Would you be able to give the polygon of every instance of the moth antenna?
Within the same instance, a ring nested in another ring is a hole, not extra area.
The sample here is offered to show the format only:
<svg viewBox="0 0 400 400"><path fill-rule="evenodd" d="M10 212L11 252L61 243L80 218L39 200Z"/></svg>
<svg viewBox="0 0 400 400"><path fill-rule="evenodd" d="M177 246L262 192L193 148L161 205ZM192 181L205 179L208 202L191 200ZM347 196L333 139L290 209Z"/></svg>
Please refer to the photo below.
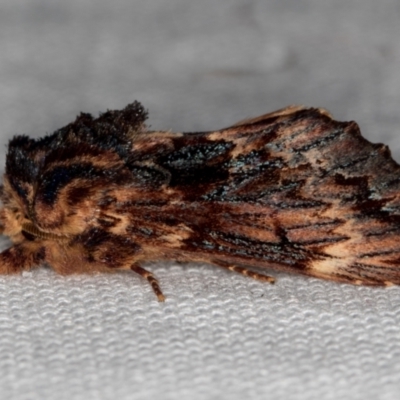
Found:
<svg viewBox="0 0 400 400"><path fill-rule="evenodd" d="M64 241L68 240L68 237L64 235L58 235L53 233L43 232L32 223L30 222L24 222L22 225L22 231L32 235L37 238L47 240Z"/></svg>

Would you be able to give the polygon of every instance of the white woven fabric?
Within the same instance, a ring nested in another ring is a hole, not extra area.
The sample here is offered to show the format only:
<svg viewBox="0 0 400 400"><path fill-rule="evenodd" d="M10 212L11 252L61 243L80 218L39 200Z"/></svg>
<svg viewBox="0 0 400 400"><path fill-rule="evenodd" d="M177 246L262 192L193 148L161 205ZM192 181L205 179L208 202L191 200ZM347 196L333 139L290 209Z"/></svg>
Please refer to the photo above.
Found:
<svg viewBox="0 0 400 400"><path fill-rule="evenodd" d="M158 276L167 299L163 305L157 302L148 284L133 274L60 277L45 267L19 276L0 276L0 399L30 400L151 399L240 399L309 400L366 399L395 400L400 398L400 287L381 289L341 285L309 278L279 274L276 285L269 285L205 265L158 264L148 265ZM95 113L110 108L120 108L137 98L149 109L152 129L195 130L215 129L295 102L325 107L340 119L357 119L368 139L387 142L400 160L400 41L399 6L397 0L328 1L310 0L221 0L217 1L158 0L72 0L64 3L51 0L0 1L0 75L1 165L5 165L5 142L17 132L39 137L70 122L80 110Z"/></svg>
<svg viewBox="0 0 400 400"><path fill-rule="evenodd" d="M45 270L0 279L0 358L1 373L0 384L4 399L149 399L153 398L174 399L267 398L282 399L397 399L399 394L400 354L400 289L396 288L388 290L352 287L299 277L281 276L276 285L267 285L208 267L183 267L171 265L154 269L161 280L167 299L166 304L159 304L147 283L127 274L89 277L80 276L64 278Z"/></svg>

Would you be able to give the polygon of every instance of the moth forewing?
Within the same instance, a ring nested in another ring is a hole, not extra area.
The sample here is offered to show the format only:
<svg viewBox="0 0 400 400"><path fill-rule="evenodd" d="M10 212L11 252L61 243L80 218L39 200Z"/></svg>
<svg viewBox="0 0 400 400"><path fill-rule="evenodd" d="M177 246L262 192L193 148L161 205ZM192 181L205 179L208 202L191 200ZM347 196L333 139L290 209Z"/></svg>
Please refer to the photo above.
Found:
<svg viewBox="0 0 400 400"><path fill-rule="evenodd" d="M0 215L1 228L15 244L0 255L0 274L16 273L47 262L58 272L64 274L132 270L148 280L160 301L165 300L155 276L140 265L147 261L169 260L206 262L257 279L273 283L274 279L251 268L294 272L340 282L371 285L400 284L400 170L386 146L372 144L362 137L355 122L336 122L326 110L293 106L241 122L219 131L194 133L148 132L144 123L148 113L136 102L119 111L108 111L97 118L82 113L73 123L40 140L18 135L9 142Z"/></svg>

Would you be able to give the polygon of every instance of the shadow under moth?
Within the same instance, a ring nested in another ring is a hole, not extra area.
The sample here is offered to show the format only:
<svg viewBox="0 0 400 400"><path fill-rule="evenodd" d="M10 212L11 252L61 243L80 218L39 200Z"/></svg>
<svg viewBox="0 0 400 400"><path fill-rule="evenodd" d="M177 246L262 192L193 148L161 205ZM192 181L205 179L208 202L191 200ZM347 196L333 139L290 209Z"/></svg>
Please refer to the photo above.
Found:
<svg viewBox="0 0 400 400"><path fill-rule="evenodd" d="M1 191L2 208L0 212L1 232L11 238L14 245L0 254L0 274L14 274L48 262L59 274L132 270L148 280L159 300L163 302L164 296L154 275L142 267L143 262L165 260L206 262L259 280L274 282L273 278L252 270L268 268L353 284L380 285L400 284L400 167L391 157L389 149L381 144L372 144L362 137L356 122L336 122L326 110L293 106L238 123L228 128L211 132L179 133L146 130L147 113L139 102L134 102L121 111L107 111L96 118L83 113L72 123L41 139L17 136L9 142L4 181Z"/></svg>

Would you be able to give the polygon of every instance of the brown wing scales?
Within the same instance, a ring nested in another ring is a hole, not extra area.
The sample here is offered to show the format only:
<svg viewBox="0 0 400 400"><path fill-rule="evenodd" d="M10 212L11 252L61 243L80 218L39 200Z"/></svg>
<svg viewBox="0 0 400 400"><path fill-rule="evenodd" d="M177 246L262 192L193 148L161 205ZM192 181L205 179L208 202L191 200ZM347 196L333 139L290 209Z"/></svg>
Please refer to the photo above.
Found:
<svg viewBox="0 0 400 400"><path fill-rule="evenodd" d="M4 206L0 211L0 228L14 241L14 246L0 255L0 273L16 272L46 261L61 273L107 271L117 268L131 269L147 279L161 300L163 296L153 275L139 266L142 261L168 259L211 262L258 279L273 280L248 271L244 266L279 269L337 281L374 285L400 284L400 167L391 157L389 149L382 144L372 144L361 136L356 122L336 122L326 110L294 106L240 122L220 131L193 133L147 132L144 124L147 114L139 103L134 103L119 111L108 111L96 119L87 114L81 114L75 122L44 138L36 140L20 135L10 141L3 189L0 194Z"/></svg>
<svg viewBox="0 0 400 400"><path fill-rule="evenodd" d="M206 134L207 140L235 144L229 150L229 157L212 166L228 173L226 178L201 186L195 208L210 216L204 225L184 221L194 233L183 242L182 249L219 260L261 267L272 267L345 282L383 285L389 282L400 283L398 264L400 258L399 219L400 168L392 159L386 146L371 143L362 137L355 122L335 122L326 112L314 109L293 108L239 123L228 129Z"/></svg>

